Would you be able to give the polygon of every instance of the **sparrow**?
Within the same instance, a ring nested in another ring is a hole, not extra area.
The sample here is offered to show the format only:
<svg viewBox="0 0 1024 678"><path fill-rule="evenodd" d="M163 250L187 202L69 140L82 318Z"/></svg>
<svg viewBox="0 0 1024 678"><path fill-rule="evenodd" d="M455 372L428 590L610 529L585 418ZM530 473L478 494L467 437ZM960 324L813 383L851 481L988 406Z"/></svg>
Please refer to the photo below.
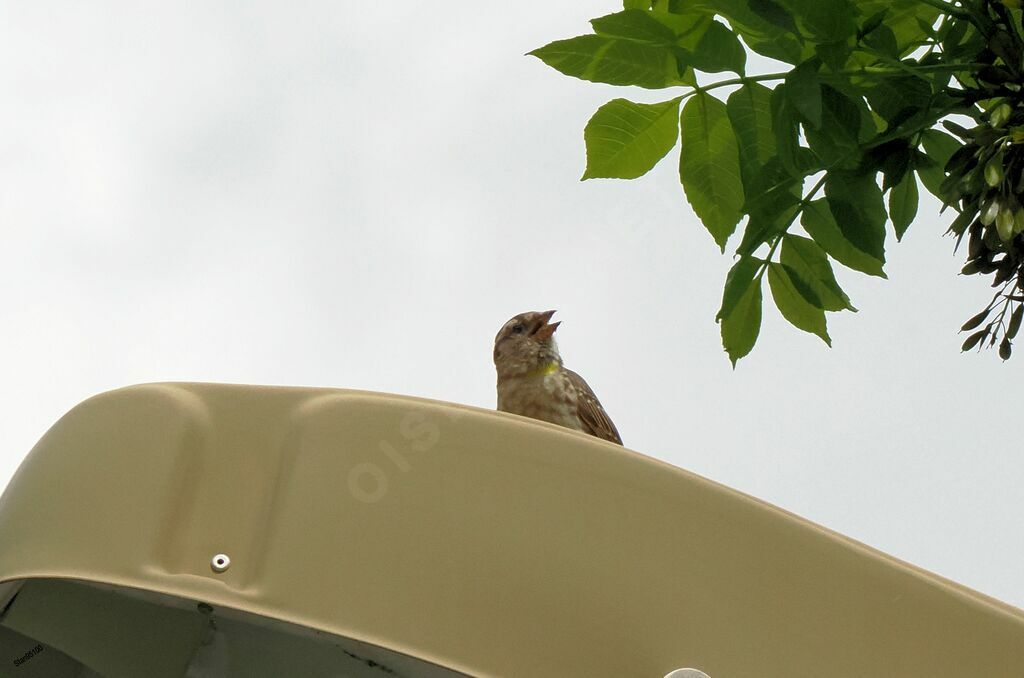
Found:
<svg viewBox="0 0 1024 678"><path fill-rule="evenodd" d="M553 335L560 322L548 323L555 311L529 312L518 314L505 323L496 335L493 357L497 373L497 410L508 412L568 427L622 445L619 433L590 387L580 375L565 368Z"/></svg>

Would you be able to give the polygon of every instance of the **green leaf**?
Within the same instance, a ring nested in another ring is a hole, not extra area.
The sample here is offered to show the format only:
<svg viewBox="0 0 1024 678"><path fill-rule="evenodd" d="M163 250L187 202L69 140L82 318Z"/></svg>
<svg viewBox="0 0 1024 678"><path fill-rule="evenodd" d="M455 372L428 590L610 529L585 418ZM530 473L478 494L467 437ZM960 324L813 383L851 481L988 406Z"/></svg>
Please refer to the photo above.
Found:
<svg viewBox="0 0 1024 678"><path fill-rule="evenodd" d="M852 305L849 298L837 284L832 268L824 251L813 240L792 234L785 234L780 255L780 262L787 270L794 282L799 281L809 288L819 303L815 304L828 311L856 310ZM812 298L805 294L805 299L812 303Z"/></svg>
<svg viewBox="0 0 1024 678"><path fill-rule="evenodd" d="M852 3L846 0L780 0L780 4L789 8L796 18L798 23L803 25L819 43L831 43L842 42L856 34L857 28L855 20L856 10Z"/></svg>
<svg viewBox="0 0 1024 678"><path fill-rule="evenodd" d="M866 274L886 278L883 268L884 261L874 257L856 247L844 236L830 210L826 199L822 198L813 201L806 206L802 214L801 225L814 240L827 254L837 261L850 268Z"/></svg>
<svg viewBox="0 0 1024 678"><path fill-rule="evenodd" d="M955 53L963 40L967 36L968 28L972 25L967 21L960 20L944 22L936 36L941 45L942 51L947 54L951 53Z"/></svg>
<svg viewBox="0 0 1024 678"><path fill-rule="evenodd" d="M626 9L627 10L590 20L596 34L609 37L650 44L668 46L674 44L676 37L675 32L654 18L646 11Z"/></svg>
<svg viewBox="0 0 1024 678"><path fill-rule="evenodd" d="M661 12L655 12L652 16L672 29L676 36L675 44L682 48L688 53L693 53L708 28L713 21L712 15L695 12L687 14L672 14Z"/></svg>
<svg viewBox="0 0 1024 678"><path fill-rule="evenodd" d="M912 114L928 107L931 96L931 86L926 80L913 76L891 76L883 79L865 93L867 99L872 109L877 113L893 128Z"/></svg>
<svg viewBox="0 0 1024 678"><path fill-rule="evenodd" d="M679 106L680 98L654 104L642 104L619 98L608 102L598 109L585 127L584 135L587 151L587 167L582 179L598 177L628 179L636 178L646 173L672 149L678 137Z"/></svg>
<svg viewBox="0 0 1024 678"><path fill-rule="evenodd" d="M998 351L999 356L1003 361L1007 360L1011 357L1012 351L1012 345L1010 340L1008 337L1004 337L1000 343Z"/></svg>
<svg viewBox="0 0 1024 678"><path fill-rule="evenodd" d="M954 153L963 147L963 143L952 136L936 129L929 129L922 132L921 137L921 141L925 152L931 159L935 161L940 168L944 169L947 164Z"/></svg>
<svg viewBox="0 0 1024 678"><path fill-rule="evenodd" d="M616 85L634 85L650 89L656 89L682 83L672 48L646 44L598 35L584 35L572 39L556 41L529 53L564 74L590 81Z"/></svg>
<svg viewBox="0 0 1024 678"><path fill-rule="evenodd" d="M918 208L918 188L916 178L912 172L907 172L899 183L889 191L889 212L894 228L897 240L901 240L909 225L914 221Z"/></svg>
<svg viewBox="0 0 1024 678"><path fill-rule="evenodd" d="M885 191L901 182L909 169L912 155L912 149L905 138L897 138L887 142L874 146L865 152L860 171L883 172L882 190Z"/></svg>
<svg viewBox="0 0 1024 678"><path fill-rule="evenodd" d="M759 279L754 279L747 287L734 306L731 313L721 320L721 334L724 347L728 354L734 369L738 360L750 353L756 342L759 333L761 322L762 293Z"/></svg>
<svg viewBox="0 0 1024 678"><path fill-rule="evenodd" d="M815 58L801 64L792 70L785 78L786 93L793 107L812 128L817 129L821 127L822 119L822 101L821 86L817 72L821 62Z"/></svg>
<svg viewBox="0 0 1024 678"><path fill-rule="evenodd" d="M791 174L798 175L800 164L798 156L800 150L798 130L799 126L795 119L793 108L787 92L788 88L784 83L779 85L772 91L770 100L772 127L778 156L784 168Z"/></svg>
<svg viewBox="0 0 1024 678"><path fill-rule="evenodd" d="M963 342L961 350L964 352L972 349L989 334L989 330L984 329L976 332L971 335Z"/></svg>
<svg viewBox="0 0 1024 678"><path fill-rule="evenodd" d="M792 64L799 63L814 53L811 43L807 43L797 39L794 35L775 31L764 34L758 34L744 30L742 26L737 26L738 33L751 50L761 55L787 63Z"/></svg>
<svg viewBox="0 0 1024 678"><path fill-rule="evenodd" d="M777 236L787 231L799 209L797 197L790 206L782 208L778 214L772 214L765 212L756 212L750 215L740 243L737 249L738 254L749 254L754 252L763 244L772 242Z"/></svg>
<svg viewBox="0 0 1024 678"><path fill-rule="evenodd" d="M752 213L760 210L762 206L766 206L772 215L778 214L782 209L790 204L791 197L774 195L777 190L786 190L799 201L801 196L800 191L804 181L804 175L808 173L806 167L801 167L794 173L787 168L777 153L767 161L763 166L758 168L758 175L751 185L755 188L754 194L748 196L747 205ZM809 149L801 148L807 155L801 152L797 154L797 161L802 162L809 159L810 153Z"/></svg>
<svg viewBox="0 0 1024 678"><path fill-rule="evenodd" d="M993 307L989 307L974 316L964 323L961 328L961 331L969 331L974 329L981 325L990 313Z"/></svg>
<svg viewBox="0 0 1024 678"><path fill-rule="evenodd" d="M775 236L784 232L786 227L796 211L796 207L791 207L783 214L775 218L754 214L748 219L740 244L737 248L737 254L748 255L756 251L761 245L770 241Z"/></svg>
<svg viewBox="0 0 1024 678"><path fill-rule="evenodd" d="M754 9L756 3L752 4L749 0L670 0L670 8L674 11L701 11L715 14L727 20L750 48L760 54L792 64L798 63L809 56L812 46L801 44L801 38L790 31L780 31L776 24L765 19L763 15Z"/></svg>
<svg viewBox="0 0 1024 678"><path fill-rule="evenodd" d="M815 308L824 310L824 303L809 283L809 282L798 275L796 270L784 264L780 264L788 275L789 279L793 286L806 302Z"/></svg>
<svg viewBox="0 0 1024 678"><path fill-rule="evenodd" d="M881 25L869 33L864 38L864 44L870 47L877 53L885 57L896 59L901 51L894 33L891 28L885 25Z"/></svg>
<svg viewBox="0 0 1024 678"><path fill-rule="evenodd" d="M918 18L917 21L919 27L922 33L923 34L930 38L935 38L937 34L933 27L932 23L927 22L922 19Z"/></svg>
<svg viewBox="0 0 1024 678"><path fill-rule="evenodd" d="M993 35L989 36L988 45L991 50L1015 71L1018 71L1021 60L1021 55L1017 48L1017 42L1011 34L1006 31L998 28Z"/></svg>
<svg viewBox="0 0 1024 678"><path fill-rule="evenodd" d="M863 37L869 34L880 26L881 26L887 15L890 8L885 7L874 13L862 22L862 23L858 31L858 36ZM862 10L862 15L864 14Z"/></svg>
<svg viewBox="0 0 1024 678"><path fill-rule="evenodd" d="M990 111L988 115L988 124L997 129L1007 124L1014 112L1013 107L1005 101Z"/></svg>
<svg viewBox="0 0 1024 678"><path fill-rule="evenodd" d="M748 4L751 10L764 20L780 28L785 32L790 34L797 35L798 31L796 24L790 11L777 3L773 0L748 0Z"/></svg>
<svg viewBox="0 0 1024 678"><path fill-rule="evenodd" d="M651 8L651 0L623 0L623 7L627 10L647 10Z"/></svg>
<svg viewBox="0 0 1024 678"><path fill-rule="evenodd" d="M793 176L787 172L778 156L772 158L762 167L755 167L756 171L752 173L744 166L745 188L747 199L744 208L749 216L737 254L753 253L762 243L770 242L777 235L787 230L800 207L802 178ZM747 181L752 188L747 189Z"/></svg>
<svg viewBox="0 0 1024 678"><path fill-rule="evenodd" d="M994 188L1000 185L1005 180L1004 165L1004 152L1001 150L994 154L990 160L986 164L983 171L985 180L989 187Z"/></svg>
<svg viewBox="0 0 1024 678"><path fill-rule="evenodd" d="M712 21L708 26L692 54L690 58L690 64L698 70L706 72L717 72L730 71L743 75L746 59L746 52L739 40L733 32L723 24L717 21Z"/></svg>
<svg viewBox="0 0 1024 678"><path fill-rule="evenodd" d="M1021 326L1022 320L1022 316L1024 316L1024 305L1018 305L1011 315L1011 318L1005 335L1011 339L1015 338Z"/></svg>
<svg viewBox="0 0 1024 678"><path fill-rule="evenodd" d="M799 329L815 334L824 340L827 345L831 346L831 341L827 331L824 310L809 303L795 286L787 271L783 265L772 261L768 266L768 280L774 301L784 318Z"/></svg>
<svg viewBox="0 0 1024 678"><path fill-rule="evenodd" d="M860 131L862 127L861 111L856 102L838 90L828 85L822 85L822 123L819 129L804 127L809 145L825 167L855 168L859 162L857 150L860 144Z"/></svg>
<svg viewBox="0 0 1024 678"><path fill-rule="evenodd" d="M862 93L853 87L842 88L838 87L856 107L861 125L857 131L857 136L859 143L863 144L876 138L886 127L883 121L871 111ZM912 130L905 130L899 133L908 136L919 129L920 125ZM892 133L898 133L893 128Z"/></svg>
<svg viewBox="0 0 1024 678"><path fill-rule="evenodd" d="M776 140L772 126L771 99L771 90L757 83L748 83L731 94L727 102L727 113L737 137L741 171L745 192L749 197L757 187L763 185L760 181L763 166L776 154Z"/></svg>
<svg viewBox="0 0 1024 678"><path fill-rule="evenodd" d="M681 140L680 177L687 198L696 213L723 251L726 242L741 218L744 195L740 174L738 147L735 133L728 118L725 104L707 93L701 92L691 98L683 108L681 119Z"/></svg>
<svg viewBox="0 0 1024 678"><path fill-rule="evenodd" d="M917 173L925 187L932 195L944 200L943 196L942 185L945 180L946 176L943 170L926 155L920 154L915 156L914 163L914 167Z"/></svg>
<svg viewBox="0 0 1024 678"><path fill-rule="evenodd" d="M747 256L741 256L729 271L723 291L723 297L721 305L715 320L719 322L729 317L751 284L756 273L764 261L755 257Z"/></svg>
<svg viewBox="0 0 1024 678"><path fill-rule="evenodd" d="M973 223L978 216L978 209L976 203L966 207L954 220L949 228L947 232L962 236L968 227Z"/></svg>
<svg viewBox="0 0 1024 678"><path fill-rule="evenodd" d="M891 29L896 39L899 55L903 55L920 44L928 36L917 22L922 18L926 26L930 26L939 15L939 10L915 0L856 0L856 5L862 16L871 16L883 10L887 12L884 21L884 25Z"/></svg>
<svg viewBox="0 0 1024 678"><path fill-rule="evenodd" d="M852 53L852 47L848 42L821 43L815 44L815 54L833 73L837 73L843 70Z"/></svg>
<svg viewBox="0 0 1024 678"><path fill-rule="evenodd" d="M862 175L846 172L833 171L828 173L825 184L825 192L829 207L839 228L846 239L859 249L884 263L885 224L887 217L881 190L878 186L873 175Z"/></svg>

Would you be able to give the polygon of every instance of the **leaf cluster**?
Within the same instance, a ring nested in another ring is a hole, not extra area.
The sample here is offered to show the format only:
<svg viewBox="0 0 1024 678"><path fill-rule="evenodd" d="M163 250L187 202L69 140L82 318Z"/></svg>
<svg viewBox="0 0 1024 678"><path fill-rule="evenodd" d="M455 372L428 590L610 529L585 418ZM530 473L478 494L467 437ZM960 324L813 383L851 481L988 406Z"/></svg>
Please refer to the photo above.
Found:
<svg viewBox="0 0 1024 678"><path fill-rule="evenodd" d="M983 335L972 334L964 348L995 343L998 333L1004 358L1020 323L1024 218L1019 197L1024 186L1024 105L1021 100L1021 11L1000 1L974 0L956 6L941 0L625 0L623 11L592 20L593 34L553 42L530 53L563 73L591 81L651 89L682 88L682 93L660 103L639 103L618 97L599 108L585 127L587 166L583 178L636 178L646 173L679 143L679 177L686 198L720 249L734 243L736 259L727 277L718 314L724 348L734 364L754 347L760 329L765 280L776 308L791 324L830 343L825 313L856 310L835 279L834 262L868 275L884 277L886 239L890 231L900 241L916 217L921 186L961 213L951 229L958 237L970 233L967 273L991 274L1006 289L985 312L1004 304ZM782 72L747 74L747 54L751 51L790 65ZM971 130L951 124L963 115L977 123ZM941 130L943 121L960 139Z"/></svg>
<svg viewBox="0 0 1024 678"><path fill-rule="evenodd" d="M950 156L945 166L946 176L939 187L940 197L959 212L948 231L957 237L958 246L967 237L967 262L961 272L966 275L989 275L997 292L983 310L964 323L960 331L969 332L961 350L998 346L999 355L1006 361L1012 354L1012 342L1020 328L1024 304L1024 207L1020 196L1024 193L1024 94L1024 44L1017 29L1021 21L1000 4L988 17L986 49L977 57L985 64L964 79L964 95L979 104L972 112L974 127L967 128L953 121L945 121L944 125L959 138L962 144Z"/></svg>

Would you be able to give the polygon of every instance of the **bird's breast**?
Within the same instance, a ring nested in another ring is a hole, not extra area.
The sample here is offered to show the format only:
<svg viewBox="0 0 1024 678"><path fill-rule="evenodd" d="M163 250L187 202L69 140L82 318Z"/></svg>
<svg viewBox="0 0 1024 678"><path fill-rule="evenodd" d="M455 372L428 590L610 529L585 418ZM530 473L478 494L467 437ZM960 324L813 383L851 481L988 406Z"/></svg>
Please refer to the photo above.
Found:
<svg viewBox="0 0 1024 678"><path fill-rule="evenodd" d="M577 412L577 396L571 383L564 373L560 371L537 375L526 375L499 379L497 387L498 405L499 410L533 418L568 427L577 430L582 428Z"/></svg>

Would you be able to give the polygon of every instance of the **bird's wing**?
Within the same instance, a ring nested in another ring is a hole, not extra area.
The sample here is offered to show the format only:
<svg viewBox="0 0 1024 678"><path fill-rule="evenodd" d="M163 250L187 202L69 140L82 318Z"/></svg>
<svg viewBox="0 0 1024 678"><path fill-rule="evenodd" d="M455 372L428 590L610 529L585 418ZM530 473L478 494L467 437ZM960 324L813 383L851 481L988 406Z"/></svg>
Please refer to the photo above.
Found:
<svg viewBox="0 0 1024 678"><path fill-rule="evenodd" d="M578 395L578 416L585 428L586 432L598 437L621 445L622 441L618 431L592 390L583 378L571 370L565 369L567 374Z"/></svg>

